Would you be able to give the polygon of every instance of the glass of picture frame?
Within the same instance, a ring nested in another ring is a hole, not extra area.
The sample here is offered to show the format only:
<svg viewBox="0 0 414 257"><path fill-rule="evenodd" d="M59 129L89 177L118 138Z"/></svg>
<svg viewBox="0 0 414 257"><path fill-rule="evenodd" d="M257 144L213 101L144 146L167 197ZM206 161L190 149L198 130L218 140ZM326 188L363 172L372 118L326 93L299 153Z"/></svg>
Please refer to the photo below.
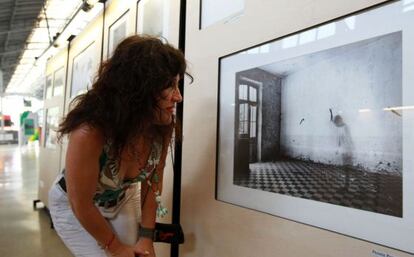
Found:
<svg viewBox="0 0 414 257"><path fill-rule="evenodd" d="M54 149L56 149L57 143L57 131L59 124L59 107L52 107L47 109L46 108L45 115L46 117L45 122L46 120L45 127L45 135L44 140L45 144L45 148Z"/></svg>
<svg viewBox="0 0 414 257"><path fill-rule="evenodd" d="M216 199L219 200L384 245L414 254L414 245L410 240L414 223L414 164L414 138L411 133L414 127L414 54L414 1L391 1L384 4L343 17L221 57L219 61L219 89Z"/></svg>
<svg viewBox="0 0 414 257"><path fill-rule="evenodd" d="M63 95L64 91L64 86L65 82L64 80L65 76L64 71L64 67L62 66L61 68L57 69L54 73L53 83L54 85L53 92L53 96L59 96Z"/></svg>
<svg viewBox="0 0 414 257"><path fill-rule="evenodd" d="M45 95L45 99L50 99L52 97L53 93L53 87L52 74L50 74L46 76L46 80L45 87L46 85Z"/></svg>
<svg viewBox="0 0 414 257"><path fill-rule="evenodd" d="M108 56L111 56L114 50L119 43L126 37L128 29L128 14L129 10L128 10L120 16L114 23L110 25L108 32Z"/></svg>
<svg viewBox="0 0 414 257"><path fill-rule="evenodd" d="M92 85L95 74L96 74L100 58L98 50L95 46L95 42L91 42L86 48L73 58L71 86L71 92L70 96L71 98L75 97L80 94L85 93Z"/></svg>
<svg viewBox="0 0 414 257"><path fill-rule="evenodd" d="M168 34L169 10L169 0L138 0L137 2L136 33L141 34L149 35L157 37L163 37L167 38Z"/></svg>
<svg viewBox="0 0 414 257"><path fill-rule="evenodd" d="M217 0L200 0L200 13L199 30L204 29L210 26L219 22L229 22L239 17L243 14L245 5L245 0L233 0L229 1Z"/></svg>

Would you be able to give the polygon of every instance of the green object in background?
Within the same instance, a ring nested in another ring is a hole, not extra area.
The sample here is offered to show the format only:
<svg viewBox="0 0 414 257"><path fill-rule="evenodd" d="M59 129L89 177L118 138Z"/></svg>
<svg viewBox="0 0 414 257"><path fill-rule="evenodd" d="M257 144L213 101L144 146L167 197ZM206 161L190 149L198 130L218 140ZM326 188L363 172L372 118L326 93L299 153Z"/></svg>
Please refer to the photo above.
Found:
<svg viewBox="0 0 414 257"><path fill-rule="evenodd" d="M20 116L20 124L23 124L24 120L27 118L30 113L29 111L27 111L23 112Z"/></svg>
<svg viewBox="0 0 414 257"><path fill-rule="evenodd" d="M26 136L30 136L35 134L34 121L33 119L27 119L27 117L24 121L24 135Z"/></svg>
<svg viewBox="0 0 414 257"><path fill-rule="evenodd" d="M29 137L29 141L33 142L34 141L39 140L39 138L40 132L38 128L36 130L35 128L35 133L33 135Z"/></svg>

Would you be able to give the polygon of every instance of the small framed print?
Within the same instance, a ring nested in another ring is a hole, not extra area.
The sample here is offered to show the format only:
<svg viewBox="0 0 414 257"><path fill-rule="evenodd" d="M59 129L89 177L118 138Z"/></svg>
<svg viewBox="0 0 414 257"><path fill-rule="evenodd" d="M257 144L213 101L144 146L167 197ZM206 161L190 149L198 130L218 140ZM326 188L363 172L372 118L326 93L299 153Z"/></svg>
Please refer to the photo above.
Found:
<svg viewBox="0 0 414 257"><path fill-rule="evenodd" d="M71 98L75 97L80 94L85 93L91 87L98 68L99 61L100 59L98 49L94 45L96 44L93 42L87 46L84 50L74 57L73 62L72 70L71 91Z"/></svg>
<svg viewBox="0 0 414 257"><path fill-rule="evenodd" d="M108 41L109 39L108 46L108 56L111 56L113 52L116 47L127 35L128 13L130 11L127 11L121 15L109 28L108 35Z"/></svg>
<svg viewBox="0 0 414 257"><path fill-rule="evenodd" d="M64 91L64 86L65 82L64 80L65 76L64 71L64 67L62 67L60 68L54 72L53 84L54 84L53 92L53 96L59 96L63 95Z"/></svg>
<svg viewBox="0 0 414 257"><path fill-rule="evenodd" d="M57 132L59 124L59 107L53 107L46 109L45 115L46 117L45 122L46 120L45 127L45 135L44 140L45 144L45 148L54 149L55 149L58 143L57 134Z"/></svg>
<svg viewBox="0 0 414 257"><path fill-rule="evenodd" d="M45 99L50 99L52 97L53 93L53 87L52 74L50 74L46 76L46 80L45 87L46 85L45 95Z"/></svg>
<svg viewBox="0 0 414 257"><path fill-rule="evenodd" d="M158 37L167 37L167 33L169 14L169 1L165 0L139 0L137 3L137 7L136 32L139 34L144 34L153 36Z"/></svg>

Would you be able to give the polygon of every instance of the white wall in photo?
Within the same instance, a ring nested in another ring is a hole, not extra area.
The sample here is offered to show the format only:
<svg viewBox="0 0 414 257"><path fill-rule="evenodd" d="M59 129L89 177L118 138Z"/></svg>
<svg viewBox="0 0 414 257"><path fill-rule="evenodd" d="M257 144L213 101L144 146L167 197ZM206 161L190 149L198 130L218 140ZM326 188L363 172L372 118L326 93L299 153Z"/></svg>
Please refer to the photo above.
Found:
<svg viewBox="0 0 414 257"><path fill-rule="evenodd" d="M391 34L370 39L348 45L311 54L260 67L282 78L281 89L281 153L286 156L320 163L342 165L344 153L352 157L352 165L371 171L402 172L402 111L387 111L386 108L402 106L402 32L396 32ZM341 119L341 123L334 123L335 117Z"/></svg>

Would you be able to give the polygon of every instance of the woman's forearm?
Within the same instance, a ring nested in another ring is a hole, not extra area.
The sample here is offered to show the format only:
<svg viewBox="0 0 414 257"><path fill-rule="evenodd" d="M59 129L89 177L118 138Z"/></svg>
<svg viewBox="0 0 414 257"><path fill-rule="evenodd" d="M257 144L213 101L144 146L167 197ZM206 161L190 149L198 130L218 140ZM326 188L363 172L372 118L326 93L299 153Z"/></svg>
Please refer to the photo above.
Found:
<svg viewBox="0 0 414 257"><path fill-rule="evenodd" d="M142 209L141 226L147 228L154 228L155 226L156 216L157 204L155 200L155 195L151 188L148 187L148 185L142 185L141 191L141 195L144 197L141 199L144 204L142 207Z"/></svg>
<svg viewBox="0 0 414 257"><path fill-rule="evenodd" d="M85 206L80 206L72 205L72 208L76 217L84 228L94 237L98 244L100 244L103 248L107 248L108 251L113 252L121 245L120 241L118 240L109 224L106 220L100 213L98 209L92 204Z"/></svg>

